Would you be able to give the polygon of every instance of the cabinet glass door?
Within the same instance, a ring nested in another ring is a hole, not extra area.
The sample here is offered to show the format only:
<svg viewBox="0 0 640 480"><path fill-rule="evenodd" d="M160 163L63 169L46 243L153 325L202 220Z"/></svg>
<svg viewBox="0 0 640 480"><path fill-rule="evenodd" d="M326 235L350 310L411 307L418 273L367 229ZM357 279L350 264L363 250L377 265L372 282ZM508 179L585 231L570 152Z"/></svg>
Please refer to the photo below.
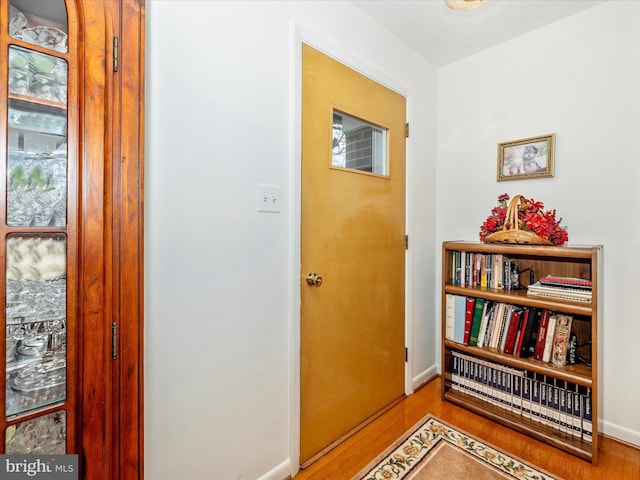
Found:
<svg viewBox="0 0 640 480"><path fill-rule="evenodd" d="M2 36L7 61L5 90L6 112L5 188L6 208L2 227L3 233L5 321L5 368L4 409L5 453L62 454L68 451L68 428L74 417L75 403L69 395L68 381L77 370L73 368L68 346L69 332L77 332L73 310L76 289L69 284L69 273L75 268L74 255L76 228L69 205L69 182L68 121L69 116L68 99L70 61L66 4L63 0L10 0L9 17Z"/></svg>

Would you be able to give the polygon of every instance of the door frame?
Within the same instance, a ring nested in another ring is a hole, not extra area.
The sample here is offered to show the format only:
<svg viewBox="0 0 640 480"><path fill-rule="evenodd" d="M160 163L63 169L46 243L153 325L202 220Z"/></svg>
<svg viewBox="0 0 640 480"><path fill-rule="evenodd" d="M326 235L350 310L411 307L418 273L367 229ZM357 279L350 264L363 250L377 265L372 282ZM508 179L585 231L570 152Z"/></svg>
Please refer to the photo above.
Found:
<svg viewBox="0 0 640 480"><path fill-rule="evenodd" d="M406 121L410 124L410 115L413 98L410 90L406 85L375 68L342 47L337 45L318 33L296 23L291 30L290 56L292 65L291 74L290 102L292 106L290 127L291 149L291 173L290 180L291 204L290 259L290 344L290 476L295 475L299 471L300 459L300 363L301 331L300 327L301 289L301 229L302 113L302 44L305 43L406 98ZM404 392L407 396L413 392L412 320L413 316L412 301L412 248L405 250L405 346L410 350L405 365ZM411 225L408 221L412 213L409 199L412 193L411 179L412 165L410 153L411 140L407 139L405 158L405 223L406 233L411 238Z"/></svg>
<svg viewBox="0 0 640 480"><path fill-rule="evenodd" d="M105 345L110 351L110 380L109 427L113 433L105 448L111 455L104 470L120 480L140 480L144 478L144 260L144 174L145 24L145 0L102 0L109 27L106 36L106 74L109 79L107 96L110 140L105 158L107 184L105 188L110 201L106 212L108 229L105 241L105 256L108 262L109 306L112 315L107 319ZM114 66L116 56L118 65Z"/></svg>

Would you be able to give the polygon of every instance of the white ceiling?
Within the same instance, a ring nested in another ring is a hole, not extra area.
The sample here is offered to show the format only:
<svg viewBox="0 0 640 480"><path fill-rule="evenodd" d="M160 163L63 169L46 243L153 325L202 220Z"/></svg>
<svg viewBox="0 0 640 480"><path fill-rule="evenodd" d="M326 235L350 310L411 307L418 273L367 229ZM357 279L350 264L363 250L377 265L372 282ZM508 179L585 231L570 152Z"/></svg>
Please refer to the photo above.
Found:
<svg viewBox="0 0 640 480"><path fill-rule="evenodd" d="M492 0L484 6L473 10L455 11L446 6L444 0L353 0L353 3L386 28L408 44L436 67L443 66L515 37L599 4L608 0Z"/></svg>

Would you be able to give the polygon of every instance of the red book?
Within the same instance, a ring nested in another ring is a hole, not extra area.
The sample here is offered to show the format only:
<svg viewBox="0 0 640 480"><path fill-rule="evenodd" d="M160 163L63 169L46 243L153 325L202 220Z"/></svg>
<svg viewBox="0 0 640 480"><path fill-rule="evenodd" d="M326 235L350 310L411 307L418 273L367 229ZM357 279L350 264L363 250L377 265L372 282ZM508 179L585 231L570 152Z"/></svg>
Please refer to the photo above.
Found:
<svg viewBox="0 0 640 480"><path fill-rule="evenodd" d="M518 330L520 328L523 317L523 309L517 309L512 313L511 320L507 334L506 341L505 339L504 353L511 354L514 352L515 344Z"/></svg>
<svg viewBox="0 0 640 480"><path fill-rule="evenodd" d="M469 342L472 324L473 316L475 305L475 297L467 297L466 302L465 320L464 337L463 344L468 346Z"/></svg>
<svg viewBox="0 0 640 480"><path fill-rule="evenodd" d="M535 348L534 353L534 359L542 361L544 352L545 346L546 337L550 314L551 312L548 310L543 310L537 335Z"/></svg>
<svg viewBox="0 0 640 480"><path fill-rule="evenodd" d="M526 308L521 316L521 320L519 328L517 332L516 337L514 348L514 353L517 355L520 351L522 346L524 334L529 320L530 314L530 309Z"/></svg>

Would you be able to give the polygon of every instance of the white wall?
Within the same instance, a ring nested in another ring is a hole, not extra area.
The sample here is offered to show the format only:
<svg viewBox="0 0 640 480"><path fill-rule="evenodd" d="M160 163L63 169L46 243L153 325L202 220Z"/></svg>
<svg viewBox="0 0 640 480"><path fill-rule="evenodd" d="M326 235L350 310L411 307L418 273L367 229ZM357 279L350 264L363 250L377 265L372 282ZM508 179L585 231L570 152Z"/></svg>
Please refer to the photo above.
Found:
<svg viewBox="0 0 640 480"><path fill-rule="evenodd" d="M599 328L602 338L600 352L603 400L599 411L604 432L640 446L640 418L637 400L640 396L640 374L637 367L637 340L640 336L640 295L639 257L640 165L638 138L640 121L640 2L611 1L438 70L438 184L437 233L438 243L446 239L477 239L480 224L488 215L501 193L522 194L544 202L548 208L555 208L568 227L570 244L602 244L604 248L604 317ZM497 143L556 132L555 178L496 183Z"/></svg>
<svg viewBox="0 0 640 480"><path fill-rule="evenodd" d="M435 70L362 14L350 2L247 2L147 0L146 144L145 227L146 231L145 374L145 473L148 480L284 478L297 466L297 370L299 271L299 62L296 48L303 39L408 96L408 112L413 131L408 143L408 226L412 246L408 254L409 335L413 343L409 384L419 383L435 372L436 365L435 262ZM256 212L256 186L260 183L282 186L282 213L269 214Z"/></svg>

